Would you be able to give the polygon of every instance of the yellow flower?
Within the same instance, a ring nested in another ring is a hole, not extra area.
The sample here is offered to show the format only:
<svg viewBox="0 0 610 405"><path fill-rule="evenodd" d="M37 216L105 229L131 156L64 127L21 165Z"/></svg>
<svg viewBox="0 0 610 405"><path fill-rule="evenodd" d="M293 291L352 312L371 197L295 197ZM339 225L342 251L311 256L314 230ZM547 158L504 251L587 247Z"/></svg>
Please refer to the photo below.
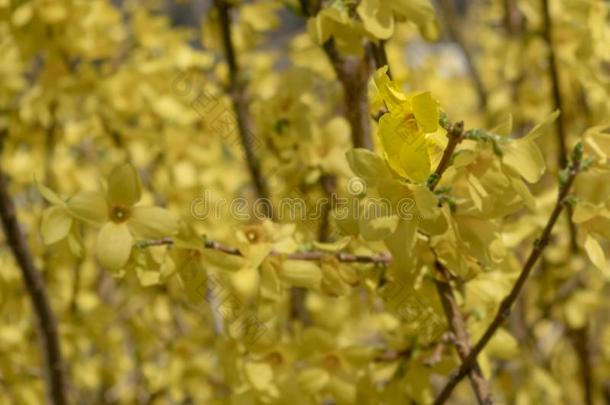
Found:
<svg viewBox="0 0 610 405"><path fill-rule="evenodd" d="M153 207L135 206L141 197L141 187L138 175L135 168L129 164L123 164L114 168L108 178L108 185L106 193L84 191L73 196L67 203L68 212L76 218L91 225L101 227L97 237L96 250L98 258L103 266L109 270L114 271L120 270L128 261L135 238L152 239L169 236L177 232L177 219L171 212L159 207Z"/></svg>
<svg viewBox="0 0 610 405"><path fill-rule="evenodd" d="M425 34L433 28L435 17L434 9L431 3L427 0L362 0L357 7L357 12L363 23L365 30L377 38L382 39L389 39L394 33L396 20L406 20L416 23ZM428 39L435 39L433 35Z"/></svg>
<svg viewBox="0 0 610 405"><path fill-rule="evenodd" d="M387 77L387 67L382 67L374 74L374 82L378 92L377 98L384 103L388 110L380 119L378 133L390 167L400 175L415 182L425 182L431 173L430 141L425 134L435 133L439 128L439 112L438 103L432 97L429 92L418 93L408 96L402 93L399 88Z"/></svg>
<svg viewBox="0 0 610 405"><path fill-rule="evenodd" d="M82 253L82 247L79 241L79 233L77 228L73 226L74 224L73 218L69 215L65 201L53 191L43 185L36 182L37 187L41 194L51 205L43 211L41 226L41 233L45 244L50 245L66 239L70 250L74 255L80 257Z"/></svg>

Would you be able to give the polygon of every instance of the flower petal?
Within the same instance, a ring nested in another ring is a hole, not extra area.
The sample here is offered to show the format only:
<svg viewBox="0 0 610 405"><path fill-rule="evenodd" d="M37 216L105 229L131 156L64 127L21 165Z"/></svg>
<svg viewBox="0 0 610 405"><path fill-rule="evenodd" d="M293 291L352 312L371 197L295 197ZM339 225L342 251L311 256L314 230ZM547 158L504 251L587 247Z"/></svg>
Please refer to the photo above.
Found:
<svg viewBox="0 0 610 405"><path fill-rule="evenodd" d="M438 127L439 116L438 103L434 100L429 92L424 92L413 96L412 101L413 113L415 116L418 123L425 133L431 133L436 131Z"/></svg>
<svg viewBox="0 0 610 405"><path fill-rule="evenodd" d="M416 182L423 182L427 179L431 172L431 163L428 153L426 139L424 135L420 133L413 133L400 150L400 165L410 179Z"/></svg>
<svg viewBox="0 0 610 405"><path fill-rule="evenodd" d="M62 205L65 203L64 202L60 196L52 190L44 185L40 183L35 179L34 178L34 182L40 193L43 197L46 200L50 203L56 205Z"/></svg>
<svg viewBox="0 0 610 405"><path fill-rule="evenodd" d="M98 192L83 191L75 195L68 201L66 206L69 213L76 218L80 220L95 226L100 226L108 220L108 206L104 195Z"/></svg>
<svg viewBox="0 0 610 405"><path fill-rule="evenodd" d="M364 0L357 6L357 12L363 22L365 29L379 39L387 39L391 37L394 31L394 17L391 8L385 3L383 3L379 0Z"/></svg>
<svg viewBox="0 0 610 405"><path fill-rule="evenodd" d="M45 244L49 245L64 239L68 234L73 221L64 208L56 206L51 207L46 209L43 214L41 227L41 231L43 238Z"/></svg>
<svg viewBox="0 0 610 405"><path fill-rule="evenodd" d="M97 237L96 252L99 260L103 267L111 271L116 272L125 266L129 258L132 247L133 239L126 224L118 224L111 222L107 222L101 229Z"/></svg>
<svg viewBox="0 0 610 405"><path fill-rule="evenodd" d="M117 205L132 206L140 200L141 196L141 188L139 176L135 168L130 164L125 163L118 166L113 169L108 178L108 196L109 202L113 205Z"/></svg>
<svg viewBox="0 0 610 405"><path fill-rule="evenodd" d="M158 207L134 207L132 214L128 222L129 227L133 234L139 237L148 238L159 238L172 235L176 233L178 229L178 224L177 217L171 212L165 209Z"/></svg>

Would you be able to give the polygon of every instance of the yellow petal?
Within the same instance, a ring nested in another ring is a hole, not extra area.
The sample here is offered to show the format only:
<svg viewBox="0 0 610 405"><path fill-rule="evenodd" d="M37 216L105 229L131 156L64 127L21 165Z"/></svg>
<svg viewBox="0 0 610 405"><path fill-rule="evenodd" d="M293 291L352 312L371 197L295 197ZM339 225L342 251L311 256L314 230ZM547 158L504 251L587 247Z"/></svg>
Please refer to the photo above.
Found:
<svg viewBox="0 0 610 405"><path fill-rule="evenodd" d="M104 196L100 193L96 192L83 191L78 193L68 201L66 206L69 213L76 218L87 223L95 226L99 226L106 222L108 218L108 206Z"/></svg>
<svg viewBox="0 0 610 405"><path fill-rule="evenodd" d="M390 38L394 31L394 18L391 9L387 7L387 3L382 3L381 0L362 0L356 9L363 22L365 29L379 39L386 39Z"/></svg>
<svg viewBox="0 0 610 405"><path fill-rule="evenodd" d="M265 362L249 362L244 365L244 370L247 378L250 383L256 390L263 391L267 389L271 385L273 381L273 371L270 364Z"/></svg>
<svg viewBox="0 0 610 405"><path fill-rule="evenodd" d="M424 92L413 96L412 101L413 114L414 114L418 123L425 133L435 132L438 129L439 115L438 103L434 100L429 92Z"/></svg>
<svg viewBox="0 0 610 405"><path fill-rule="evenodd" d="M502 159L503 163L512 169L530 183L535 183L541 178L546 168L546 163L542 153L534 141L520 140L513 141L504 149L504 153Z"/></svg>
<svg viewBox="0 0 610 405"><path fill-rule="evenodd" d="M554 112L550 114L541 122L528 132L521 140L528 141L533 141L545 133L549 129L560 114L559 110L555 110Z"/></svg>
<svg viewBox="0 0 610 405"><path fill-rule="evenodd" d="M107 222L101 229L97 236L96 252L98 259L104 268L114 272L120 270L128 261L132 247L133 239L126 224L118 224L111 222Z"/></svg>
<svg viewBox="0 0 610 405"><path fill-rule="evenodd" d="M420 133L415 133L410 136L408 141L402 146L399 157L401 166L409 178L416 182L425 182L431 173L431 164L427 148L426 139L424 135Z"/></svg>
<svg viewBox="0 0 610 405"><path fill-rule="evenodd" d="M130 230L136 236L144 238L161 238L166 236L170 236L176 233L178 229L178 221L176 216L171 212L165 209L158 207L134 207L131 216L127 222Z"/></svg>
<svg viewBox="0 0 610 405"><path fill-rule="evenodd" d="M430 20L434 18L435 13L434 8L429 0L394 0L388 3L392 4L392 8L396 14L400 15L420 26L430 22Z"/></svg>
<svg viewBox="0 0 610 405"><path fill-rule="evenodd" d="M180 250L176 255L175 264L177 269L180 282L184 289L186 298L191 304L198 305L202 303L206 299L207 289L207 275L202 263L201 255L196 251Z"/></svg>
<svg viewBox="0 0 610 405"><path fill-rule="evenodd" d="M141 199L141 188L139 176L135 168L130 164L125 163L118 166L113 169L108 178L108 196L109 202L113 205L117 205L132 206Z"/></svg>
<svg viewBox="0 0 610 405"><path fill-rule="evenodd" d="M383 240L395 231L400 219L396 212L393 209L388 200L373 198L366 201L362 206L364 212L359 219L359 226L360 232L363 238L368 241Z"/></svg>
<svg viewBox="0 0 610 405"><path fill-rule="evenodd" d="M332 376L329 382L328 389L332 394L339 404L351 404L356 403L356 398L357 390L355 384L346 381L336 376Z"/></svg>
<svg viewBox="0 0 610 405"><path fill-rule="evenodd" d="M577 224L587 221L592 219L600 213L601 208L596 205L586 201L582 201L577 204L573 212L572 220Z"/></svg>
<svg viewBox="0 0 610 405"><path fill-rule="evenodd" d="M369 179L386 178L390 178L391 175L384 160L377 154L365 149L358 148L356 149L352 149L346 153L348 163L353 172L358 176L368 181Z"/></svg>
<svg viewBox="0 0 610 405"><path fill-rule="evenodd" d="M411 186L411 190L413 191L415 199L416 207L422 218L429 219L434 217L439 214L438 208L438 200L435 194L426 187L421 185Z"/></svg>
<svg viewBox="0 0 610 405"><path fill-rule="evenodd" d="M606 260L604 252L599 242L595 238L590 235L587 235L584 245L585 250L591 261L597 268L603 272L607 271L606 270Z"/></svg>
<svg viewBox="0 0 610 405"><path fill-rule="evenodd" d="M385 66L378 69L373 76L373 80L379 94L378 96L384 101L388 110L393 111L403 106L403 104L407 102L407 97L401 92L399 87L393 82L389 78L387 74L388 66Z"/></svg>
<svg viewBox="0 0 610 405"><path fill-rule="evenodd" d="M63 239L67 236L72 224L72 219L63 207L53 206L44 211L41 226L41 231L45 245L52 244Z"/></svg>
<svg viewBox="0 0 610 405"><path fill-rule="evenodd" d="M57 205L63 205L64 201L53 191L37 181L38 180L34 179L36 186L41 194L49 203Z"/></svg>
<svg viewBox="0 0 610 405"><path fill-rule="evenodd" d="M312 368L308 369L305 369L300 372L299 373L297 378L300 386L304 389L303 390L310 394L314 394L322 390L328 383L330 379L329 373L325 370L320 368Z"/></svg>
<svg viewBox="0 0 610 405"><path fill-rule="evenodd" d="M393 265L401 269L412 269L412 261L413 249L416 239L418 224L418 218L414 216L410 219L402 218L398 224L395 232L383 241L392 255L393 259Z"/></svg>
<svg viewBox="0 0 610 405"><path fill-rule="evenodd" d="M546 169L546 163L543 155L535 142L537 138L546 132L559 115L559 111L555 111L545 118L545 120L537 125L526 135L522 138L512 141L504 150L504 154L502 158L502 162L521 175L524 179L530 183L534 183L538 181Z"/></svg>
<svg viewBox="0 0 610 405"><path fill-rule="evenodd" d="M280 278L284 281L293 286L309 288L319 288L322 277L322 273L320 267L315 262L309 261L287 260L282 263L280 273Z"/></svg>

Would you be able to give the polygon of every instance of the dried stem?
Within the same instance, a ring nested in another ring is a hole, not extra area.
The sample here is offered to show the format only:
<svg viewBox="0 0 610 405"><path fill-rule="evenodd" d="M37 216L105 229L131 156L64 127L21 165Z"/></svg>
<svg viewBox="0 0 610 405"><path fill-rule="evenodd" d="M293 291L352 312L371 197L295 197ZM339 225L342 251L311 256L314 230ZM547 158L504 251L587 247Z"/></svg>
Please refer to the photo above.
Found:
<svg viewBox="0 0 610 405"><path fill-rule="evenodd" d="M571 338L579 360L582 383L584 405L593 405L593 377L592 370L593 370L590 359L590 350L587 325L583 326L583 327L573 330Z"/></svg>
<svg viewBox="0 0 610 405"><path fill-rule="evenodd" d="M385 45L386 41L380 39L379 44L371 43L370 44L376 67L376 68L380 68L384 66L388 66L387 72L386 72L390 80L394 79L393 78L386 51Z"/></svg>
<svg viewBox="0 0 610 405"><path fill-rule="evenodd" d="M543 29L543 35L548 47L548 68L551 81L553 110L560 110L561 114L555 122L556 128L558 147L558 166L561 170L566 167L568 163L566 116L564 111L560 85L559 68L552 37L553 33L553 24L550 12L549 0L542 0L544 26ZM566 211L572 252L578 252L577 236L575 226L571 220L572 214L572 209L570 205Z"/></svg>
<svg viewBox="0 0 610 405"><path fill-rule="evenodd" d="M436 286L450 329L455 337L454 345L462 362L467 358L471 351L468 334L464 320L456 300L453 289L449 283L450 277L449 271L437 260L435 264L436 269L443 279L435 279ZM479 404L492 404L491 391L488 383L482 374L480 366L475 360L473 367L468 371L468 376Z"/></svg>
<svg viewBox="0 0 610 405"><path fill-rule="evenodd" d="M435 262L435 267L442 279L435 278L435 284L451 331L454 337L454 344L461 360L464 361L469 355L471 350L469 338L464 320L456 300L453 289L449 283L450 275L448 269L443 266L441 262L437 259ZM447 135L449 140L438 165L428 184L429 189L433 191L438 184L442 176L449 166L453 155L457 146L464 138L464 126L463 122L447 125ZM492 404L491 391L488 383L483 376L480 367L476 361L473 367L468 374L475 395L479 404Z"/></svg>
<svg viewBox="0 0 610 405"><path fill-rule="evenodd" d="M442 176L449 166L455 150L458 145L464 138L464 122L456 122L458 123L451 124L447 126L447 135L449 139L440 161L434 173L430 177L428 181L428 188L432 191L436 188Z"/></svg>
<svg viewBox="0 0 610 405"><path fill-rule="evenodd" d="M261 200L265 216L270 217L272 212L269 197L269 192L258 162L255 155L253 133L251 130L251 122L248 107L248 102L245 88L240 76L240 72L231 32L231 27L230 6L226 0L214 0L214 4L219 16L219 22L226 61L229 70L230 90L230 94L236 117L241 142L249 170L251 176L256 190L257 196Z"/></svg>
<svg viewBox="0 0 610 405"><path fill-rule="evenodd" d="M313 261L318 261L328 257L334 257L339 261L345 263L350 263L390 265L392 258L389 254L369 255L357 255L345 252L341 252L333 253L321 251L317 251L297 252L288 254L275 251L271 251L268 256L278 256L290 260ZM203 242L205 248L219 251L229 255L238 256L243 256L238 248L220 243L216 241L207 240ZM164 239L139 241L136 246L140 248L144 248L154 246L173 245L174 241L170 238L162 238Z"/></svg>
<svg viewBox="0 0 610 405"><path fill-rule="evenodd" d="M558 148L559 146L558 157L558 167L562 168L566 167L568 161L567 159L566 130L565 119L562 107L562 99L560 87L560 81L557 60L553 44L552 34L553 28L548 0L542 0L544 26L543 31L544 38L547 44L548 50L548 65L551 82L552 91L553 109L562 111L562 113L555 122L557 134Z"/></svg>
<svg viewBox="0 0 610 405"><path fill-rule="evenodd" d="M508 35L512 37L518 35L521 31L523 27L523 16L517 6L517 0L503 0L504 16L504 26Z"/></svg>
<svg viewBox="0 0 610 405"><path fill-rule="evenodd" d="M47 393L50 403L57 405L68 404L67 385L65 373L65 364L62 357L56 321L50 304L42 277L35 265L25 238L19 226L14 203L9 193L4 171L0 168L0 214L7 243L10 247L19 267L37 319L39 334L45 361Z"/></svg>
<svg viewBox="0 0 610 405"><path fill-rule="evenodd" d="M567 178L560 186L557 202L541 235L536 241L530 254L509 294L503 299L493 320L458 370L450 375L449 379L433 404L439 405L445 403L448 399L455 386L466 376L475 363L477 357L489 342L496 332L503 324L508 317L512 307L519 295L523 287L545 247L549 244L551 233L566 203L566 199L573 184L576 176L580 170L580 157L577 157L569 168Z"/></svg>
<svg viewBox="0 0 610 405"><path fill-rule="evenodd" d="M336 177L333 175L326 174L321 176L319 181L322 188L329 201L329 203L323 205L320 226L318 232L318 241L323 242L328 242L331 235L331 230L330 215L333 208L330 203L330 202L334 201L333 195L336 193Z"/></svg>
<svg viewBox="0 0 610 405"><path fill-rule="evenodd" d="M344 91L345 115L350 125L353 148L360 148L373 149L368 94L368 81L373 69L372 63L375 59L374 52L369 44L365 49L363 57L347 56L341 55L336 46L334 41L331 37L322 46L333 68L338 79L341 83ZM318 13L321 7L320 1L314 0L300 0L301 8L305 17L313 17Z"/></svg>
<svg viewBox="0 0 610 405"><path fill-rule="evenodd" d="M323 45L323 47L326 53L344 90L345 114L351 128L352 143L354 148L363 148L373 150L373 145L371 135L371 129L368 94L368 81L372 71L371 62L371 52L370 48L365 49L363 57L343 57L336 48L332 38Z"/></svg>
<svg viewBox="0 0 610 405"><path fill-rule="evenodd" d="M478 97L479 107L483 111L486 109L488 100L487 93L481 78L475 64L473 55L459 27L459 19L454 8L452 0L440 0L441 11L443 12L445 23L451 40L459 46L464 56L470 76L474 85Z"/></svg>

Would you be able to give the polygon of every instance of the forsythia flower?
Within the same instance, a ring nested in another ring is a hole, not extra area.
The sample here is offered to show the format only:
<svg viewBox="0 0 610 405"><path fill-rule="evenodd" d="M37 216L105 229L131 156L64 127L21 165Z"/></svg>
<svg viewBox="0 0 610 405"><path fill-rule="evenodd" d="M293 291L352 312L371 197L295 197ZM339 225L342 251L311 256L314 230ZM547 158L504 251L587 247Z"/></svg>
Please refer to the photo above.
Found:
<svg viewBox="0 0 610 405"><path fill-rule="evenodd" d="M378 134L381 140L390 167L401 176L416 182L425 182L431 173L431 161L429 141L425 135L435 133L439 128L439 111L438 104L427 91L408 96L402 93L396 84L389 79L386 66L378 70L374 76L374 82L378 91L378 96L388 109L388 113L384 114L379 121Z"/></svg>
<svg viewBox="0 0 610 405"><path fill-rule="evenodd" d="M146 207L134 205L141 199L141 187L138 175L135 168L129 164L123 164L116 167L110 174L108 178L108 187L106 193L84 191L73 196L67 203L68 212L78 219L92 225L101 227L97 237L96 250L98 258L103 266L112 271L120 270L128 261L135 238L153 239L173 235L177 230L177 219L171 212L159 207Z"/></svg>
<svg viewBox="0 0 610 405"><path fill-rule="evenodd" d="M44 243L50 245L66 239L70 250L75 256L81 256L82 252L82 248L79 239L78 229L72 225L74 225L73 219L68 212L65 200L48 188L41 184L36 183L38 189L41 194L51 205L44 210L41 225L41 231Z"/></svg>
<svg viewBox="0 0 610 405"><path fill-rule="evenodd" d="M380 39L389 39L394 34L395 28L395 20L407 20L416 23L425 33L429 33L433 39L436 35L433 30L425 28L432 28L435 19L434 8L428 0L362 0L357 7L357 12L361 19L367 32Z"/></svg>

